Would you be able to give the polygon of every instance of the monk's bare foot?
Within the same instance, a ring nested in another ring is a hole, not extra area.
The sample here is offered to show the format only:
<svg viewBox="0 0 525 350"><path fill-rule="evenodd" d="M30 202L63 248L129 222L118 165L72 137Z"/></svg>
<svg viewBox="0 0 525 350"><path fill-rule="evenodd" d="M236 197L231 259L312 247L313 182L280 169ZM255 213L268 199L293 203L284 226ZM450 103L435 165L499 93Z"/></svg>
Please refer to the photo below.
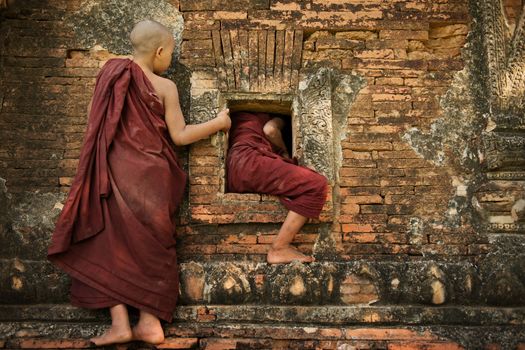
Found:
<svg viewBox="0 0 525 350"><path fill-rule="evenodd" d="M164 340L164 333L161 325L159 320L152 320L148 319L147 321L141 321L134 327L132 331L134 340L146 342L152 344L161 344Z"/></svg>
<svg viewBox="0 0 525 350"><path fill-rule="evenodd" d="M132 330L128 327L120 327L112 326L112 327L105 332L105 333L100 336L96 337L90 339L91 342L98 346L102 346L106 345L131 342L132 338Z"/></svg>
<svg viewBox="0 0 525 350"><path fill-rule="evenodd" d="M271 264L282 264L289 263L297 259L300 262L312 262L315 260L312 256L308 256L303 254L293 247L289 246L282 248L271 248L267 255L267 262Z"/></svg>

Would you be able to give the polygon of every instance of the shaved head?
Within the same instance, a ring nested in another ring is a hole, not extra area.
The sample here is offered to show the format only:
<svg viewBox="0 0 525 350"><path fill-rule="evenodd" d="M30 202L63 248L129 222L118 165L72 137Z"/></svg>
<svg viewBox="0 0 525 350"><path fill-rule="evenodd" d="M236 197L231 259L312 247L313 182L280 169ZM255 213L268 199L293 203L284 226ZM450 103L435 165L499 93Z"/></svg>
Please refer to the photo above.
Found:
<svg viewBox="0 0 525 350"><path fill-rule="evenodd" d="M136 24L130 35L132 45L136 53L143 54L154 52L158 47L165 46L173 41L173 35L169 29L160 23L152 20L145 20Z"/></svg>

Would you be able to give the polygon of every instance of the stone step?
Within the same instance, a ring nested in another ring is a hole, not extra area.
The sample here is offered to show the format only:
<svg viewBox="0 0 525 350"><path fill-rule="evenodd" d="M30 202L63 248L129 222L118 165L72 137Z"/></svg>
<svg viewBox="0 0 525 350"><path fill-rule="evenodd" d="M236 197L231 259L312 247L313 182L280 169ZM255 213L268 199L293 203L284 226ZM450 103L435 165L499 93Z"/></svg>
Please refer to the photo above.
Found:
<svg viewBox="0 0 525 350"><path fill-rule="evenodd" d="M217 324L228 323L236 324L251 323L270 324L275 323L307 326L312 325L348 326L355 325L384 326L399 325L427 326L442 325L477 326L525 326L525 307L424 306L418 305L392 305L370 306L363 305L345 306L286 306L264 305L221 305L211 304L203 305L178 306L174 313L174 323L184 322L204 324L209 323ZM36 305L0 305L0 322L6 323L11 322L109 322L109 315L106 310L92 310L82 309L66 304L40 304Z"/></svg>
<svg viewBox="0 0 525 350"><path fill-rule="evenodd" d="M321 261L309 264L294 263L283 265L272 265L244 260L222 261L186 261L179 265L181 289L179 304L185 305L212 304L229 304L233 305L252 304L285 305L339 305L384 304L388 305L407 304L438 305L525 306L525 290L521 284L520 272L525 268L520 261L509 257L494 256L479 263L446 261L417 260L401 261L375 260L361 260L342 262ZM0 273L7 277L0 281L3 293L1 303L59 303L68 302L69 278L47 263L13 259L0 261Z"/></svg>
<svg viewBox="0 0 525 350"><path fill-rule="evenodd" d="M444 325L418 326L401 324L391 325L362 325L356 326L301 324L294 324L274 322L270 323L242 322L190 322L178 320L172 324L164 324L165 342L155 347L144 343L136 342L107 347L106 349L132 350L153 349L277 349L336 349L340 350L361 349L415 350L490 349L525 349L525 328L521 325L506 325L502 326L490 325L477 326L463 325ZM66 322L46 321L0 322L0 349L74 349L91 348L88 338L102 333L109 326L109 320L102 322Z"/></svg>

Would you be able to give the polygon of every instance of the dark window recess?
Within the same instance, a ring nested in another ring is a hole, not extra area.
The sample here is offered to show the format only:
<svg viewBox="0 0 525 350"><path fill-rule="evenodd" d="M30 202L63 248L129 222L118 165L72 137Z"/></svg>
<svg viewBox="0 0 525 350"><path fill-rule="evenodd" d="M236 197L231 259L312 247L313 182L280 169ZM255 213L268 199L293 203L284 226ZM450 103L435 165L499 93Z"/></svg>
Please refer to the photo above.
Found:
<svg viewBox="0 0 525 350"><path fill-rule="evenodd" d="M287 149L288 154L292 156L294 154L293 145L293 132L291 110L291 104L287 101L261 101L245 100L243 101L228 101L228 107L230 110L230 114L243 111L246 112L263 112L268 113L272 116L282 118L285 123L284 127L281 131L283 139ZM227 174L224 179L225 185L225 193L231 193L227 187ZM232 125L233 127L236 118L232 117ZM229 141L228 139L226 142L226 147L228 147ZM226 167L225 175L229 171ZM227 154L227 148L225 154Z"/></svg>
<svg viewBox="0 0 525 350"><path fill-rule="evenodd" d="M284 127L281 132L282 132L282 134L283 140L285 144L289 155L293 155L293 146L292 127L291 118L289 115L277 114L272 114L272 116L277 117L283 119L285 123Z"/></svg>

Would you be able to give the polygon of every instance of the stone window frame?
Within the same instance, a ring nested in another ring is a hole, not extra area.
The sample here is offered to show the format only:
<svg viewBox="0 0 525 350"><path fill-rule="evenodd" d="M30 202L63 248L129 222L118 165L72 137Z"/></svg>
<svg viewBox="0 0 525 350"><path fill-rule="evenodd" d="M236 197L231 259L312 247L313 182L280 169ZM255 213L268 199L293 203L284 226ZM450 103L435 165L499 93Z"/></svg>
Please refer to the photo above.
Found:
<svg viewBox="0 0 525 350"><path fill-rule="evenodd" d="M215 86L204 90L199 85L191 95L190 122L195 123L207 121L215 117L219 110L227 107L228 101L245 100L288 101L291 105L293 148L300 165L304 165L326 176L330 185L327 201L320 218L319 222L333 222L334 218L332 193L337 183L338 169L341 157L340 140L345 133L346 119L351 104L363 84L363 79L355 75L324 67L301 68L302 30L288 29L279 31L258 29L254 30L221 30L212 32L215 60L214 76ZM288 212L273 195L225 193L226 136L221 132L210 141L217 149L218 163L220 167L218 185L214 178L212 192L216 190L216 194L211 203L192 203L190 194L189 206L190 220L195 223L212 224L282 222ZM194 77L209 75L209 69L193 70ZM267 43L267 45L254 45L253 48L266 48L265 54L252 49L252 43ZM273 54L267 47L275 48ZM269 62L268 56L275 60ZM190 177L192 164L190 159Z"/></svg>
<svg viewBox="0 0 525 350"><path fill-rule="evenodd" d="M334 119L345 119L352 99L345 102L339 99L341 93L337 91L351 85L354 77L326 68L321 68L307 72L303 75L295 94L269 94L253 92L231 92L214 89L197 96L191 96L190 121L201 122L211 119L232 100L255 100L278 101L285 100L293 106L291 110L294 152L298 152L299 164L307 166L325 175L329 181L329 196L319 222L332 222L334 218L331 194L336 184L337 170L336 159L340 150L336 150L336 141L341 137L334 137L335 132L341 134L345 131L338 128L341 122ZM225 134L221 132L211 141L218 150L217 156L221 168L218 173L219 183L217 194L209 206L199 205L199 213L205 212L208 216L208 220L195 220L200 223L215 223L222 224L231 223L270 222L274 223L283 221L287 212L274 195L225 193L225 176L227 141ZM233 214L239 208L254 215L247 215L248 219L241 218ZM190 221L193 217L192 210L193 204L190 198ZM190 161L190 177L192 166Z"/></svg>

